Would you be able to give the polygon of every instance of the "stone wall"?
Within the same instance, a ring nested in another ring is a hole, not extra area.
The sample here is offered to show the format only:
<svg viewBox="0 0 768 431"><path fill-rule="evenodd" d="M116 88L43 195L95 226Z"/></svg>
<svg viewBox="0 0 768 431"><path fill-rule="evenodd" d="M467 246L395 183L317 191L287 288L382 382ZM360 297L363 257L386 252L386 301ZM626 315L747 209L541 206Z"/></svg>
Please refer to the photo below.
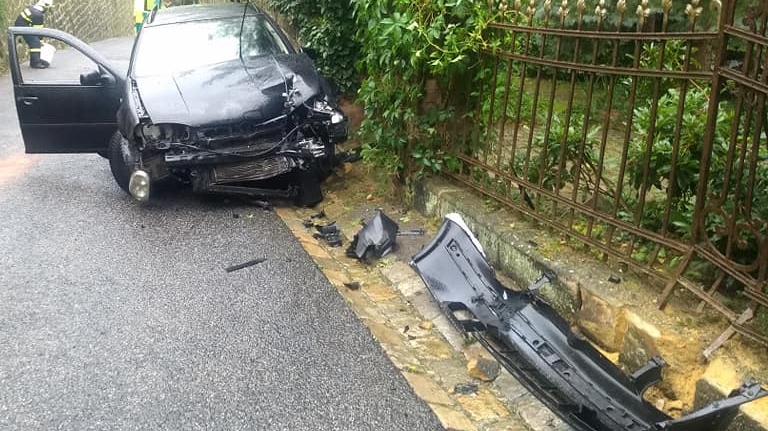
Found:
<svg viewBox="0 0 768 431"><path fill-rule="evenodd" d="M132 35L133 29L133 0L106 0L94 1L54 0L54 7L46 15L45 27L64 30L87 42L95 41L112 37ZM12 25L20 11L35 0L0 0L0 5L2 9L3 29ZM0 40L0 73L6 72L8 68L7 59L8 54L7 45L7 38L3 30L3 36Z"/></svg>

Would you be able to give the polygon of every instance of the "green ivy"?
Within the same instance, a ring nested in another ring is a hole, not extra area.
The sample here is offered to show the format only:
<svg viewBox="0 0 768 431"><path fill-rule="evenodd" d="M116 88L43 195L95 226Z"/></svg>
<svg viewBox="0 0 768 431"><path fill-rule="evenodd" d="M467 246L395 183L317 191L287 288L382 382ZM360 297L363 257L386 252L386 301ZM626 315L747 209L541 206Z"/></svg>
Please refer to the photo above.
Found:
<svg viewBox="0 0 768 431"><path fill-rule="evenodd" d="M291 23L298 31L302 45L316 51L318 55L315 61L322 74L334 82L342 93L352 94L358 89L359 79L355 66L358 59L360 46L355 37L356 31L356 23L350 3L337 0L267 0L267 4L278 12L290 19Z"/></svg>
<svg viewBox="0 0 768 431"><path fill-rule="evenodd" d="M457 167L457 161L448 157L442 148L446 126L461 119L469 83L480 68L476 53L483 44L483 32L490 17L487 3L465 0L353 0L358 26L357 36L361 46L361 56L358 65L364 77L359 93L359 100L364 106L365 117L360 132L363 144L363 156L368 161L384 167L396 178L402 182L427 172ZM436 89L428 96L426 89L427 82L436 83ZM429 105L424 103L426 96L436 101Z"/></svg>

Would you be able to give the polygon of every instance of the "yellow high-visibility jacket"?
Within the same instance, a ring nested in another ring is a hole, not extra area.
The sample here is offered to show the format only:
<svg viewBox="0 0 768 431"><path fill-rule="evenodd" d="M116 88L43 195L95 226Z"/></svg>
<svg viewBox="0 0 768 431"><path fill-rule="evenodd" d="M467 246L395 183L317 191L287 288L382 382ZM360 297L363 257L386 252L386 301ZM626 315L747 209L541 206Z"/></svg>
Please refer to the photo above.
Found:
<svg viewBox="0 0 768 431"><path fill-rule="evenodd" d="M134 0L134 12L135 24L138 25L142 24L143 21L148 12L154 8L160 5L160 0Z"/></svg>

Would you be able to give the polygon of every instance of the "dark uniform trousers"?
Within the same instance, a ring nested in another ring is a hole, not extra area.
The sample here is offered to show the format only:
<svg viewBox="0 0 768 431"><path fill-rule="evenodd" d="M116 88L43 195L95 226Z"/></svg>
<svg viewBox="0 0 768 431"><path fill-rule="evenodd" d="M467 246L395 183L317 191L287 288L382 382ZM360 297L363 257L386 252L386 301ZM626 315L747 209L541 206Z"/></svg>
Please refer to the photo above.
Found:
<svg viewBox="0 0 768 431"><path fill-rule="evenodd" d="M30 5L21 12L16 19L14 25L22 27L43 27L44 17L44 13L31 5ZM30 66L34 67L43 66L43 67L48 66L45 62L41 60L41 41L39 37L35 36L26 35L22 37L29 46L30 62Z"/></svg>

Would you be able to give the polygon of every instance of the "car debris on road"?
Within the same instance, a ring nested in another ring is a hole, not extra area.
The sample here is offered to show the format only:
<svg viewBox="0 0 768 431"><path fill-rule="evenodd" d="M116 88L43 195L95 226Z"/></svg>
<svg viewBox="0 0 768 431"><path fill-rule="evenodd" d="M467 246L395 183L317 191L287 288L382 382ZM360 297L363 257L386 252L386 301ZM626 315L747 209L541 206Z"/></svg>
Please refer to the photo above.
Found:
<svg viewBox="0 0 768 431"><path fill-rule="evenodd" d="M643 399L643 392L661 380L661 370L666 364L661 358L655 357L639 370L627 376L586 340L572 331L569 324L536 292L540 286L550 281L554 274L547 274L530 289L520 291L510 290L499 282L479 242L458 214L450 214L445 219L438 233L427 246L413 257L411 264L450 321L462 332L471 334L513 375L536 396L571 426L580 431L725 431L737 413L740 405L768 396L768 392L756 382L747 382L732 391L728 397L678 418L672 418Z"/></svg>
<svg viewBox="0 0 768 431"><path fill-rule="evenodd" d="M265 262L268 259L264 258L258 258L239 264L224 268L227 273L236 271L252 266Z"/></svg>
<svg viewBox="0 0 768 431"><path fill-rule="evenodd" d="M377 209L373 217L367 222L363 226L360 230L354 237L352 242L346 252L347 256L355 258L361 261L366 261L383 257L395 247L397 233L399 229L399 225L386 215L381 209Z"/></svg>

